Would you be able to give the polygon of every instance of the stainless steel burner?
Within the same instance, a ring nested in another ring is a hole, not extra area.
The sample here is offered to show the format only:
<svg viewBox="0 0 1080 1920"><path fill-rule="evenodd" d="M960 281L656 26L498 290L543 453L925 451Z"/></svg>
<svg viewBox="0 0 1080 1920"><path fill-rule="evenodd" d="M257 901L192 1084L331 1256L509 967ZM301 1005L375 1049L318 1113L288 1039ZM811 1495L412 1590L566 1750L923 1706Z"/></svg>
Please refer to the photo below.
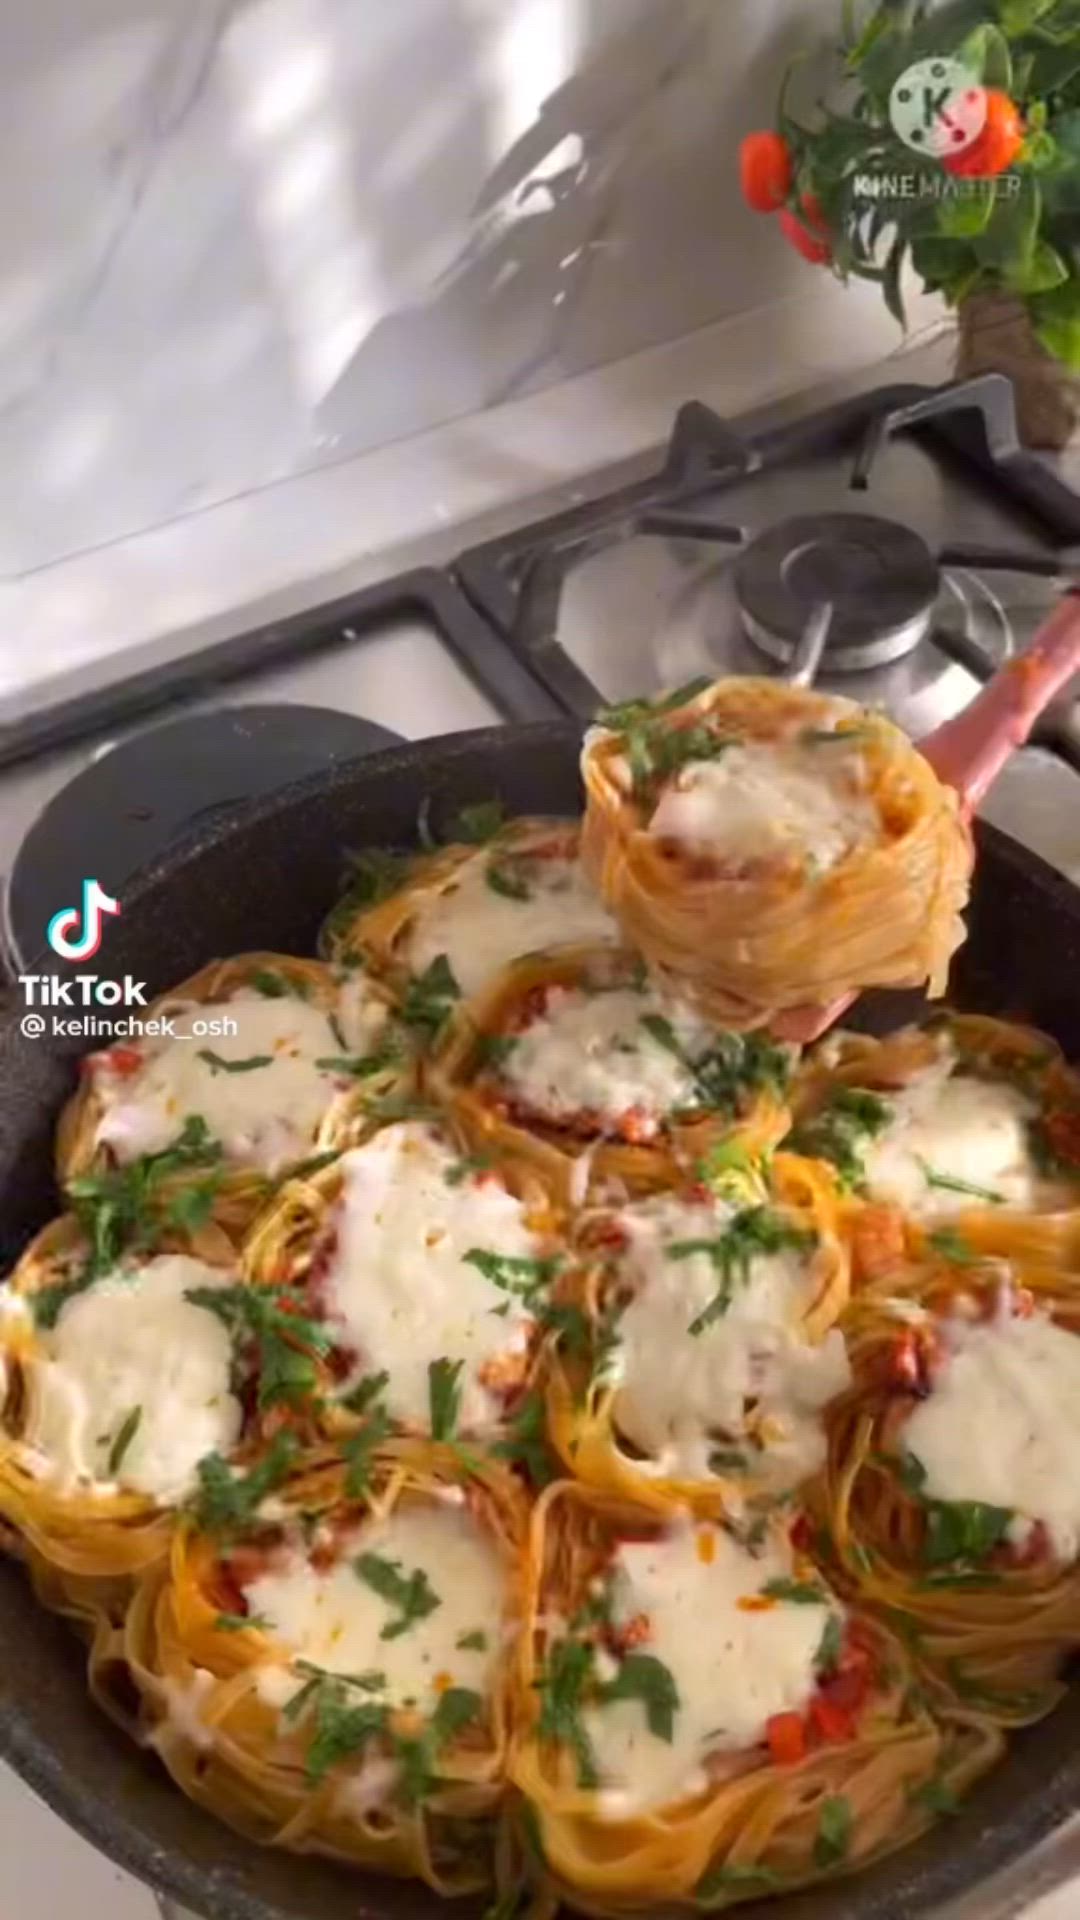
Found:
<svg viewBox="0 0 1080 1920"><path fill-rule="evenodd" d="M734 562L733 579L744 630L755 644L772 659L786 664L799 656L809 632L825 636L818 650L828 671L848 674L889 665L913 650L929 630L940 587L939 569L926 543L908 528L872 515L822 512L783 520L753 540Z"/></svg>

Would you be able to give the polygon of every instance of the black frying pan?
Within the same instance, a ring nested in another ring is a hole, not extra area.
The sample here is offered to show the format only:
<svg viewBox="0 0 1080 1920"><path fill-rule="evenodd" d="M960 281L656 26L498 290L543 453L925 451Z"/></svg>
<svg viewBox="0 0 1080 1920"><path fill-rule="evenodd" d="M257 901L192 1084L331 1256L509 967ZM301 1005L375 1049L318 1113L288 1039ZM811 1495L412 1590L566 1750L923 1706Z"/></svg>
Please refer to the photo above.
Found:
<svg viewBox="0 0 1080 1920"><path fill-rule="evenodd" d="M110 975L129 971L161 992L215 956L257 947L311 953L318 922L335 896L344 848L415 842L418 808L427 799L436 829L466 803L498 794L509 812L577 812L579 731L571 722L530 728L508 727L390 750L297 786L236 817L216 821L124 891L122 919L109 923L94 968ZM122 1866L214 1920L346 1920L377 1913L393 1920L442 1920L445 1904L420 1885L359 1876L318 1861L256 1848L183 1798L153 1759L132 1747L94 1707L85 1689L82 1651L67 1629L37 1607L20 1568L3 1561L0 1565L0 1752L63 1817ZM852 1880L752 1908L766 1920L914 1920L1014 1860L1080 1805L1080 1690L1048 1720L1014 1739L1005 1763L981 1785L959 1815L913 1846ZM1067 1052L1080 1057L1080 893L1011 839L983 826L968 942L955 963L952 998L959 1007L1026 1019L1055 1035ZM17 1029L22 1006L10 1004L0 1014L0 1067L5 1092L0 1122L0 1249L6 1262L58 1206L51 1184L51 1131L74 1070L55 1042L23 1039ZM879 995L862 1002L854 1023L882 1030L913 1011L913 997Z"/></svg>

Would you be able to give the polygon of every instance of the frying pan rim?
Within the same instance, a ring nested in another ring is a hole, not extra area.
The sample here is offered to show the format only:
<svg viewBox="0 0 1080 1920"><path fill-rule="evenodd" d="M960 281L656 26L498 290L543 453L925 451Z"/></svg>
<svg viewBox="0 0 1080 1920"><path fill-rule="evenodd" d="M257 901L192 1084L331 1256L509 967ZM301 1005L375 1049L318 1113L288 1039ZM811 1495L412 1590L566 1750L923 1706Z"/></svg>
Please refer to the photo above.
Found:
<svg viewBox="0 0 1080 1920"><path fill-rule="evenodd" d="M0 1757L57 1815L108 1859L133 1874L154 1891L205 1913L227 1912L230 1920L294 1920L295 1911L244 1887L230 1868L217 1869L154 1841L120 1801L105 1799L94 1784L74 1774L36 1727L24 1707L10 1701L0 1724ZM526 725L501 725L401 743L312 775L199 826L142 869L124 888L124 907L137 909L144 896L181 879L184 869L202 853L248 829L288 818L308 798L350 787L361 767L373 776L437 764L441 771L497 746L501 756L513 740L564 749L582 735L582 725L567 718ZM946 1901L958 1892L990 1891L993 1875L1024 1857L1080 1806L1080 1743L1040 1785L1037 1803L1026 1805L1022 1846L1010 1822L989 1823L968 1840L962 1886L941 1886L940 1898ZM996 864L1025 874L1048 896L1051 910L1080 930L1080 890L1023 844L988 823L976 824L979 847L991 852ZM17 1024L19 1008L13 1001L0 1006L0 1033ZM927 1875L930 1896L944 1875L933 1867Z"/></svg>

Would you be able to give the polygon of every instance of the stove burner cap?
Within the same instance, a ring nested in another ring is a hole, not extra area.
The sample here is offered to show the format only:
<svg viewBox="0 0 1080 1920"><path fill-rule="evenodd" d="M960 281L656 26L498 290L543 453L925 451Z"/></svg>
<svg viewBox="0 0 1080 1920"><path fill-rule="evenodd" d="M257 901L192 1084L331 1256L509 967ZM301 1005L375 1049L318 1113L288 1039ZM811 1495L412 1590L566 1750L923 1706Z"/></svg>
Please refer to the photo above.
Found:
<svg viewBox="0 0 1080 1920"><path fill-rule="evenodd" d="M292 703L222 707L148 727L120 741L81 771L49 801L25 836L12 865L5 898L7 943L20 970L43 954L47 922L58 908L79 900L83 876L95 876L107 892L122 899L125 884L137 870L156 859L199 824L279 790L304 777L400 743L400 736L374 723L334 710Z"/></svg>
<svg viewBox="0 0 1080 1920"><path fill-rule="evenodd" d="M926 543L910 529L877 517L859 514L825 513L788 518L753 540L734 563L735 588L747 634L767 655L786 664L791 659L816 609L831 603L832 614L825 643L824 667L829 671L861 671L893 662L913 649L928 630L939 589L939 569Z"/></svg>

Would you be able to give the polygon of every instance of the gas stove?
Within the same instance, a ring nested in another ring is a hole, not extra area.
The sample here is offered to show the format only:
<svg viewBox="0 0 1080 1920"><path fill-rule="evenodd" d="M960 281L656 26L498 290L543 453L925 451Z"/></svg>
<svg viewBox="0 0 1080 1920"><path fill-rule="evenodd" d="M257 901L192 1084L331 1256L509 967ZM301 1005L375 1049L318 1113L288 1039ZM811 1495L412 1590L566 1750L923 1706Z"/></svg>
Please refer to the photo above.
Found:
<svg viewBox="0 0 1080 1920"><path fill-rule="evenodd" d="M5 962L17 971L38 953L47 916L91 873L118 896L130 874L208 814L404 736L415 739L494 722L593 716L598 706L709 674L779 674L881 706L916 739L963 708L1002 662L1024 650L1052 603L1080 579L1080 498L1018 445L1010 384L990 376L942 388L888 387L780 427L744 435L695 402L680 409L666 455L650 478L461 554L447 569L421 568L385 584L43 708L0 730L0 855ZM993 797L992 816L1062 864L1080 863L1080 686L1059 700Z"/></svg>
<svg viewBox="0 0 1080 1920"><path fill-rule="evenodd" d="M797 673L825 689L882 707L917 740L964 707L1002 662L1025 647L1057 597L1074 587L1080 568L1080 499L1018 445L1009 382L990 376L935 390L887 388L779 430L746 440L693 403L682 409L659 481L465 554L458 569L475 602L505 631L516 653L572 711L585 718L597 705L711 674ZM1080 768L1080 724L1068 697L1048 716L1041 739Z"/></svg>

